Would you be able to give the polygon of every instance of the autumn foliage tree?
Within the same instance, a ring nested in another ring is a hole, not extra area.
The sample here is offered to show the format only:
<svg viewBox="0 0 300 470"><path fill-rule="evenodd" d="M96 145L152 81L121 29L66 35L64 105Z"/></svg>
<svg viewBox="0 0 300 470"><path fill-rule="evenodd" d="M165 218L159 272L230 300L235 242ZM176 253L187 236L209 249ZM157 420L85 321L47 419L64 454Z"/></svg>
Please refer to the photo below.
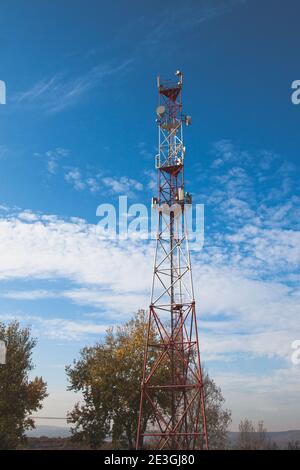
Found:
<svg viewBox="0 0 300 470"><path fill-rule="evenodd" d="M82 403L77 403L72 411L67 415L72 426L73 439L77 439L94 448L99 448L107 436L111 438L113 448L123 447L134 448L135 442L138 418L145 338L147 327L147 320L145 312L140 310L131 321L115 330L109 329L103 342L82 350L79 359L66 369L70 384L69 389L82 394L83 398ZM214 446L225 445L227 427L231 420L229 410L222 410L223 398L220 390L205 373L205 390L208 407L208 427ZM148 421L155 423L153 412L150 405L144 409L142 427L145 428ZM156 398L161 409L168 410L169 402L164 394L160 394ZM161 368L156 378L161 385L168 376L168 371ZM150 331L150 343L157 341L154 331ZM153 360L156 353L153 350Z"/></svg>
<svg viewBox="0 0 300 470"><path fill-rule="evenodd" d="M6 363L0 366L0 449L15 449L17 445L24 441L25 435L25 431L34 428L34 421L29 416L34 412L41 408L43 399L47 396L46 387L46 383L39 376L30 381L29 374L33 368L32 357L32 351L36 344L36 340L31 337L29 328L21 328L18 322L13 322L7 325L0 323L0 340L4 341L6 345Z"/></svg>
<svg viewBox="0 0 300 470"><path fill-rule="evenodd" d="M67 367L66 371L70 382L69 390L81 392L83 396L83 403L75 405L74 409L68 414L68 422L74 425L72 429L73 437L85 443L93 448L99 447L107 436L111 437L114 447L133 447L135 442L139 403L139 399L142 370L142 359L144 352L146 325L145 313L141 310L132 320L115 330L109 329L106 334L104 342L97 344L93 347L86 347L80 353L80 359L74 362L72 366ZM145 413L145 422L151 418L152 411L150 407ZM154 332L152 334L154 342Z"/></svg>

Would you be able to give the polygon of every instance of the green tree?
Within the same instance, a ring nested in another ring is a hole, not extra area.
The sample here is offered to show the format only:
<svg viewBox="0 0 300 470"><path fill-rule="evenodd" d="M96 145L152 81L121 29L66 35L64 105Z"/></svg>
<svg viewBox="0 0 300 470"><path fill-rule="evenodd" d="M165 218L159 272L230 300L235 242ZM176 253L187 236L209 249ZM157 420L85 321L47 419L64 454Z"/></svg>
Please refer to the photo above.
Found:
<svg viewBox="0 0 300 470"><path fill-rule="evenodd" d="M73 437L95 448L100 447L106 437L111 436L113 448L124 447L133 448L135 442L139 410L140 388L142 374L145 337L147 329L147 318L145 312L141 310L132 320L116 330L109 329L103 342L92 347L84 348L80 353L80 359L66 368L67 375L70 382L69 390L81 392L83 397L83 403L75 405L74 409L69 413L69 423L74 425L72 429ZM225 445L227 427L230 422L230 412L222 409L223 399L221 392L206 374L205 379L205 389L208 408L208 427L214 446ZM161 383L168 379L169 365L167 361L162 368L157 371L156 380ZM141 426L144 430L148 421L154 423L154 416L150 404L143 412L144 421ZM160 393L157 397L161 409L168 410L169 401L166 395ZM154 343L157 339L154 331L150 331L150 343ZM152 361L157 353L153 351Z"/></svg>
<svg viewBox="0 0 300 470"><path fill-rule="evenodd" d="M20 328L18 322L13 322L7 325L0 323L0 340L4 341L7 349L6 358L6 364L0 366L0 449L15 449L25 438L25 431L34 428L34 422L30 417L31 413L41 408L43 399L47 396L46 389L46 384L42 379L37 377L32 380L29 379L29 374L33 367L31 356L32 356L32 351L36 344L36 340L31 338L29 328Z"/></svg>

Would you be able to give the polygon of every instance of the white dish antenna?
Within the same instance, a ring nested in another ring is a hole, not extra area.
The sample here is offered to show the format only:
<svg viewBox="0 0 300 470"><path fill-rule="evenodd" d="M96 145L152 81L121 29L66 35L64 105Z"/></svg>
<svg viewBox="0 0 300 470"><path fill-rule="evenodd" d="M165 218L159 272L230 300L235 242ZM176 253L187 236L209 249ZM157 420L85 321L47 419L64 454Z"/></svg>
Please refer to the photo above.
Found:
<svg viewBox="0 0 300 470"><path fill-rule="evenodd" d="M166 111L165 106L161 105L156 108L156 112L158 117L161 118L164 116L165 112Z"/></svg>

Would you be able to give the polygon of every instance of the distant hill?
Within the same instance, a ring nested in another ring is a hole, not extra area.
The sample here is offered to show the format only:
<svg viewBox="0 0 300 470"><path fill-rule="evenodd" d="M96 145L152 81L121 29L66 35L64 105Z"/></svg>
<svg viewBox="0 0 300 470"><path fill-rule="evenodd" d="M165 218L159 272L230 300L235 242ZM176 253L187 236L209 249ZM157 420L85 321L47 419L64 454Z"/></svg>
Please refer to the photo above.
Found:
<svg viewBox="0 0 300 470"><path fill-rule="evenodd" d="M38 437L45 436L53 438L54 437L68 437L71 435L70 430L68 427L64 427L47 425L36 425L36 428L27 432L26 435L29 437Z"/></svg>
<svg viewBox="0 0 300 470"><path fill-rule="evenodd" d="M272 442L276 443L278 447L283 448L287 447L288 443L294 441L299 441L300 444L300 430L288 430L290 431L268 432L267 431L267 436ZM238 437L239 433L237 432L229 432L229 437L230 443L232 448L236 447L238 441Z"/></svg>
<svg viewBox="0 0 300 470"><path fill-rule="evenodd" d="M67 438L71 435L69 427L65 427L46 425L37 425L35 429L27 432L27 436L33 438L39 438L43 436L50 438ZM279 448L286 448L289 442L293 442L300 441L300 430L288 430L290 431L268 432L267 437L273 442L275 442ZM235 448L237 445L239 432L229 432L229 439L231 448Z"/></svg>

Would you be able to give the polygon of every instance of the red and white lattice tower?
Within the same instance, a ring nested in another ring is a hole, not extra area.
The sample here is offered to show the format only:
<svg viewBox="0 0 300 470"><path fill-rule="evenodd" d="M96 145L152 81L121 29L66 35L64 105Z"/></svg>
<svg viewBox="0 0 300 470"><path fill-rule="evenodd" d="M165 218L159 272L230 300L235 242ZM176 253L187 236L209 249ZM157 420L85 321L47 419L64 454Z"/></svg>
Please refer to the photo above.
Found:
<svg viewBox="0 0 300 470"><path fill-rule="evenodd" d="M151 445L158 449L186 450L201 449L208 449L203 383L201 368L193 282L187 231L186 208L191 205L191 195L185 191L184 174L185 149L183 141L183 124L189 125L192 119L182 113L182 95L183 75L179 70L176 74L176 81L161 81L158 76L158 87L159 103L156 111L159 134L159 152L156 158L156 167L158 174L158 196L153 198L152 205L157 210L158 224L148 329L145 351L137 437L137 449L141 448L151 441ZM148 419L149 415L155 418Z"/></svg>

